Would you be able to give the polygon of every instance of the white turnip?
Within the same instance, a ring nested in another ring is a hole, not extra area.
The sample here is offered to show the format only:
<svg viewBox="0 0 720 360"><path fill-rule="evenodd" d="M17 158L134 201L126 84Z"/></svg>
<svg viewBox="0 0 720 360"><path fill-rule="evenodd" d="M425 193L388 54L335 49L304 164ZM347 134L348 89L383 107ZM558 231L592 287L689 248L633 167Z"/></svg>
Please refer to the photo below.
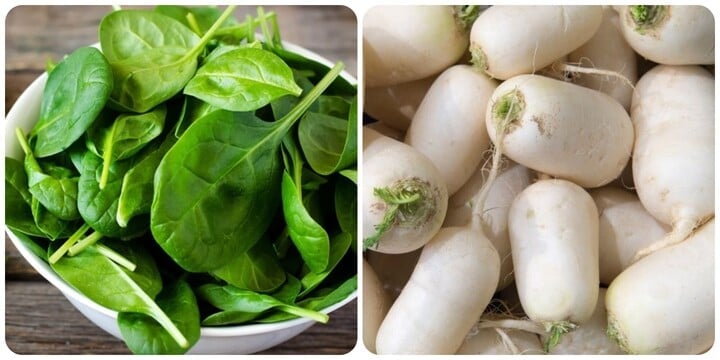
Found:
<svg viewBox="0 0 720 360"><path fill-rule="evenodd" d="M485 125L485 112L489 98L498 84L469 65L455 65L443 71L430 88L421 103L406 134L405 142L427 156L437 167L446 183L450 195L457 191L470 177L479 164L490 143Z"/></svg>
<svg viewBox="0 0 720 360"><path fill-rule="evenodd" d="M364 94L364 106L363 111L373 118L383 123L404 133L410 125L413 117L428 90L437 76L431 76L410 82L382 87L366 88Z"/></svg>
<svg viewBox="0 0 720 360"><path fill-rule="evenodd" d="M631 112L632 121L635 129L635 140L632 163L634 182L640 200L649 213L664 224L671 225L673 230L668 236L639 252L637 258L644 256L662 247L684 240L695 228L714 215L715 186L714 182L715 166L715 118L714 77L700 66L671 66L659 65L642 76L637 85L634 93Z"/></svg>
<svg viewBox="0 0 720 360"><path fill-rule="evenodd" d="M470 49L473 63L492 77L504 80L520 74L534 73L550 64L555 60L569 53L590 39L598 29L602 19L602 7L598 6L503 6L497 5L484 11L473 24L470 36Z"/></svg>
<svg viewBox="0 0 720 360"><path fill-rule="evenodd" d="M657 251L640 260L625 270L611 283L606 295L606 304L608 315L608 335L615 339L623 350L632 354L697 354L705 351L713 345L715 324L715 279L714 256L715 252L714 219L704 225L695 233L685 241Z"/></svg>
<svg viewBox="0 0 720 360"><path fill-rule="evenodd" d="M363 341L367 349L374 353L375 351L375 342L377 331L391 304L390 298L377 275L371 266L363 259L362 265L363 277L363 334Z"/></svg>

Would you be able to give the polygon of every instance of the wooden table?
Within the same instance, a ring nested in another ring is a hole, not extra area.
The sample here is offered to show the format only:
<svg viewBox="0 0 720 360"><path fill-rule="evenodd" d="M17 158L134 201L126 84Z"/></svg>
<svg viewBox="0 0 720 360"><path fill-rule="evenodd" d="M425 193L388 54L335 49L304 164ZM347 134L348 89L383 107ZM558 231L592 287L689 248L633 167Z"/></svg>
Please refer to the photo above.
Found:
<svg viewBox="0 0 720 360"><path fill-rule="evenodd" d="M123 342L102 331L83 316L58 291L31 268L6 237L5 244L5 342L11 350L20 354L128 354ZM6 39L5 88L6 114L23 90L42 72L48 59L58 60L78 47L98 42L97 29L100 20L111 8L107 6L22 6L12 9L7 15L5 33ZM272 10L278 14L283 39L305 47L333 61L342 60L350 74L357 77L357 27L355 14L346 7L322 6L301 6L283 7L265 6L266 11ZM285 343L261 353L266 354L342 354L351 350L357 342L357 300L332 313L330 322L326 325L315 325L307 331ZM246 13L255 14L255 7L237 7L236 17L243 20Z"/></svg>

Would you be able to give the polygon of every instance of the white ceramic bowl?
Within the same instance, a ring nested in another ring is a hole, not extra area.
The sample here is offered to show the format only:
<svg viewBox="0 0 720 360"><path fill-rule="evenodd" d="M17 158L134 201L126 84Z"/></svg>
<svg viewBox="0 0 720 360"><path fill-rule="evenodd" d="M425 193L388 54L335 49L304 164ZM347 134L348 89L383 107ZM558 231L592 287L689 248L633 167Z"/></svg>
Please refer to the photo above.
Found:
<svg viewBox="0 0 720 360"><path fill-rule="evenodd" d="M299 318L278 323L217 327L202 327L199 341L189 350L188 354L248 354L265 350L288 340L312 326L315 322L311 319ZM85 316L96 325L117 338L122 338L116 321L118 313L97 304L83 295L65 282L52 270L50 266L27 249L11 230L6 228L6 232L15 246L32 267L53 285ZM16 138L14 129L19 127L28 133L38 118L42 94L48 73L43 73L22 93L8 113L5 123L5 156L22 159L24 155ZM314 53L291 43L284 42L285 48L329 66L334 64ZM358 295L356 291L342 301L322 310L323 313L329 313L351 302ZM355 79L344 70L340 75L353 84L357 84Z"/></svg>

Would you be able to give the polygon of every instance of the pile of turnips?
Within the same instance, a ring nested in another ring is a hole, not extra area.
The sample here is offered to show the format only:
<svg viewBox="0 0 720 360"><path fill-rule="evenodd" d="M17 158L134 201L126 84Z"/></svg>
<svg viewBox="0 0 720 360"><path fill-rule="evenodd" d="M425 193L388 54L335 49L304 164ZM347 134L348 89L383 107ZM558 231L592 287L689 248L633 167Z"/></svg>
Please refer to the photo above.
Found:
<svg viewBox="0 0 720 360"><path fill-rule="evenodd" d="M363 339L367 348L379 354L696 354L706 352L714 343L714 55L714 17L702 6L385 6L370 8L363 21L365 113L377 121L365 126L362 192L364 259Z"/></svg>

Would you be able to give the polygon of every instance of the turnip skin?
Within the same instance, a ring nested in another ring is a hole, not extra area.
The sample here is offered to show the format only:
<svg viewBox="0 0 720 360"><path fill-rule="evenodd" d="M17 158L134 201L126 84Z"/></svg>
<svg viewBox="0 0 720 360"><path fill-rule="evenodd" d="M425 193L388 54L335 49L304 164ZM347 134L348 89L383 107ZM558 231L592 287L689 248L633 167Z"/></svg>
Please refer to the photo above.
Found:
<svg viewBox="0 0 720 360"><path fill-rule="evenodd" d="M520 74L531 74L549 65L555 60L573 51L591 38L599 27L602 19L602 6L505 6L497 5L489 8L482 13L473 24L470 35L470 51L473 56L473 63L493 78L504 80Z"/></svg>
<svg viewBox="0 0 720 360"><path fill-rule="evenodd" d="M399 253L410 252L423 246L436 234L442 224L447 208L448 195L444 181L430 160L412 147L369 130L364 133L364 150L362 183L363 237L369 250L387 253ZM385 216L394 203L379 195L378 188L398 198L416 198L411 202L400 206L396 216L388 220ZM387 225L383 230L383 224Z"/></svg>
<svg viewBox="0 0 720 360"><path fill-rule="evenodd" d="M554 355L615 355L624 353L614 341L606 335L607 325L607 314L605 308L605 301L606 289L600 287L597 304L594 312L591 318L586 322L573 331L563 336L559 343L551 350L549 354Z"/></svg>
<svg viewBox="0 0 720 360"><path fill-rule="evenodd" d="M434 163L445 180L450 195L456 192L470 177L479 164L490 143L485 125L485 111L490 98L498 83L467 65L455 65L443 71L430 88L421 103L406 134L405 142L424 154Z"/></svg>
<svg viewBox="0 0 720 360"><path fill-rule="evenodd" d="M637 56L635 52L625 40L622 34L617 13L610 6L605 6L603 12L603 20L598 30L591 39L579 48L569 54L568 61L572 63L579 63L584 66L618 73L634 84L638 79L637 64ZM618 78L614 78L603 75L579 74L573 79L574 83L606 93L621 103L627 111L630 107L633 90L631 86Z"/></svg>
<svg viewBox="0 0 720 360"><path fill-rule="evenodd" d="M420 255L422 249L418 249L411 252L399 254L387 254L371 251L365 252L365 257L367 261L373 268L393 302L399 295L410 277Z"/></svg>
<svg viewBox="0 0 720 360"><path fill-rule="evenodd" d="M374 6L367 11L363 20L363 56L365 87L388 86L421 79L440 72L457 61L467 51L468 41L468 33L461 22L457 20L455 7L451 6Z"/></svg>
<svg viewBox="0 0 720 360"><path fill-rule="evenodd" d="M590 194L598 207L600 232L599 231L599 249L600 283L607 285L626 268L632 264L633 258L639 250L662 238L671 229L666 225L662 224L649 214L641 204L636 194L614 187L608 186L591 190Z"/></svg>
<svg viewBox="0 0 720 360"><path fill-rule="evenodd" d="M657 251L643 258L622 272L611 284L606 295L606 305L608 313L608 334L615 338L624 351L634 354L698 354L710 348L714 341L715 298L714 261L715 248L714 229L714 219L712 219L685 241Z"/></svg>
<svg viewBox="0 0 720 360"><path fill-rule="evenodd" d="M597 209L590 195L579 186L564 180L541 180L528 187L516 197L510 209L508 221L516 286L524 311L532 321L543 324L546 328L556 323L582 324L590 319L595 309L598 293L599 275L598 236L599 230Z"/></svg>
<svg viewBox="0 0 720 360"><path fill-rule="evenodd" d="M659 65L644 74L637 84L633 97L631 116L635 131L635 140L632 163L634 183L640 200L649 213L661 222L670 226L674 229L667 237L640 251L636 258L644 256L660 248L683 240L699 225L714 215L715 129L714 78L709 72L698 66L673 66Z"/></svg>
<svg viewBox="0 0 720 360"><path fill-rule="evenodd" d="M377 331L391 304L390 298L378 276L371 266L363 259L363 317L363 343L370 352L375 352L375 342Z"/></svg>
<svg viewBox="0 0 720 360"><path fill-rule="evenodd" d="M424 247L414 271L404 289L391 308L379 329L376 341L378 354L454 354L462 343L466 335L477 321L490 301L497 285L500 268L500 261L498 253L488 239L479 231L470 227L442 228L432 241Z"/></svg>
<svg viewBox="0 0 720 360"><path fill-rule="evenodd" d="M631 47L642 56L656 63L668 65L691 65L714 64L715 24L713 15L707 7L694 5L683 5L675 6L669 5L647 6L621 6L617 7L623 35ZM645 13L645 21L635 21L641 18L640 13Z"/></svg>
<svg viewBox="0 0 720 360"><path fill-rule="evenodd" d="M519 75L502 83L494 92L487 110L486 123L491 140L497 145L497 130L505 131L501 149L503 155L533 170L574 182L583 187L590 188L602 186L618 177L630 158L634 137L632 123L626 111L616 100L605 94L573 84L537 75Z"/></svg>

